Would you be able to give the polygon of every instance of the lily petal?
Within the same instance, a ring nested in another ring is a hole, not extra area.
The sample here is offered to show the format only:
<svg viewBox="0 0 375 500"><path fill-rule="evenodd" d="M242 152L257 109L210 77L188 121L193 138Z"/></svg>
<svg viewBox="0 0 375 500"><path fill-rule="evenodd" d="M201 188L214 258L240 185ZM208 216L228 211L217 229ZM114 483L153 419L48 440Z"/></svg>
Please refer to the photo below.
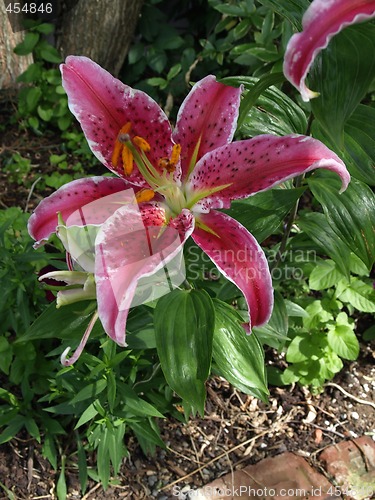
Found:
<svg viewBox="0 0 375 500"><path fill-rule="evenodd" d="M179 111L173 137L175 142L181 144L181 158L182 178L186 178L197 144L198 148L196 161L206 153L216 148L231 142L236 128L241 94L242 89L228 86L217 82L215 76L209 75L196 84L183 102Z"/></svg>
<svg viewBox="0 0 375 500"><path fill-rule="evenodd" d="M123 179L97 176L98 177L84 178L75 180L63 186L52 194L41 201L31 216L28 223L28 231L32 238L36 240L34 247L36 248L46 242L51 235L55 233L58 222L57 214L60 212L63 220L67 220L69 216L86 205L96 200L130 188L138 189L126 183ZM108 212L108 208L103 204L102 209L96 212L96 221L91 221L91 223L100 223L107 219L115 210Z"/></svg>
<svg viewBox="0 0 375 500"><path fill-rule="evenodd" d="M171 220L167 227L164 208L151 204L145 204L136 211L136 207L122 207L109 219L104 223L96 239L96 265L95 274L99 317L107 334L121 346L125 346L125 333L127 317L130 308L133 304L138 284L142 278L152 276L172 260L182 248L183 244L194 229L194 218L190 211L184 209L179 216Z"/></svg>
<svg viewBox="0 0 375 500"><path fill-rule="evenodd" d="M268 189L295 176L305 173L318 168L324 168L335 172L341 177L342 183L341 191L345 190L350 180L350 176L344 164L338 156L318 140L303 135L292 135L281 137L269 135L260 135L253 139L235 142L217 149L205 155L196 166L187 185L188 199L199 198L200 193L210 192L219 186L231 185L221 190L208 195L193 208L205 212L212 208L229 208L231 200L243 198Z"/></svg>
<svg viewBox="0 0 375 500"><path fill-rule="evenodd" d="M305 13L302 20L303 32L293 35L288 44L284 59L284 73L286 77L300 92L303 100L307 102L318 94L307 88L305 81L308 72L318 53L327 46L331 38L338 33L344 28L349 25L367 20L375 16L375 0L314 0Z"/></svg>
<svg viewBox="0 0 375 500"><path fill-rule="evenodd" d="M216 211L212 211L208 214L201 214L196 222L196 227L192 236L194 240L210 258L222 273L242 291L248 304L251 326L261 325L268 321L272 312L273 304L273 294L272 281L265 255L255 238L238 222L227 215ZM199 226L200 221L214 233L208 232Z"/></svg>
<svg viewBox="0 0 375 500"><path fill-rule="evenodd" d="M129 133L131 137L138 136L143 138L151 145L151 150L148 156L151 162L157 168L159 158L170 156L172 150L171 129L168 119L157 103L144 92L132 88L124 84L87 57L69 56L61 67L63 88L67 91L69 108L80 123L91 149L97 158L108 168L119 175L124 177L124 172L120 159L117 167L112 164L112 155L114 150L115 142L121 128L130 121L131 129ZM134 171L127 178L130 182L147 188L147 184L134 164Z"/></svg>

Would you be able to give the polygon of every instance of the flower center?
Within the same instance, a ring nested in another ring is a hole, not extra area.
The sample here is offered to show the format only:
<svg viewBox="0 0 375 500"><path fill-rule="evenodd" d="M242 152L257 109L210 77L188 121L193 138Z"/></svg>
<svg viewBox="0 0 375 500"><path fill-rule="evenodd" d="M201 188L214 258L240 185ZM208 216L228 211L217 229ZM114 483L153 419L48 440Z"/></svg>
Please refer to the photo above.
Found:
<svg viewBox="0 0 375 500"><path fill-rule="evenodd" d="M178 143L173 145L170 157L163 157L159 159L157 163L158 169L153 166L147 155L151 152L151 146L143 137L135 135L131 137L130 133L131 129L131 122L127 122L120 130L116 139L112 155L112 165L117 168L121 160L125 176L131 176L135 164L142 175L149 185L150 189L146 188L138 192L136 196L138 203L152 200L157 192L163 195L172 215L178 215L186 205L186 199L178 183L173 177L173 175L179 162L181 151L181 147Z"/></svg>

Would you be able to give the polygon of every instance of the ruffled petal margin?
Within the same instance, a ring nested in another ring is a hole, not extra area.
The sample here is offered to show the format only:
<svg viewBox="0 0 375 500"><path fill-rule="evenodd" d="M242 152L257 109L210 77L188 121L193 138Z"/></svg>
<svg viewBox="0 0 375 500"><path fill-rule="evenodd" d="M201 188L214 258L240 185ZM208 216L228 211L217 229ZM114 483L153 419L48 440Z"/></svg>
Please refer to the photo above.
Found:
<svg viewBox="0 0 375 500"><path fill-rule="evenodd" d="M231 142L236 128L242 88L236 88L217 82L215 76L209 75L195 85L182 104L177 117L176 127L173 133L173 140L181 145L181 157L182 179L186 177L192 159L196 153L195 161L199 160L205 153ZM198 147L198 151L194 150Z"/></svg>
<svg viewBox="0 0 375 500"><path fill-rule="evenodd" d="M84 178L73 181L61 187L55 192L41 201L31 216L28 223L28 230L30 235L36 242L34 246L36 248L46 242L51 235L56 232L56 228L58 224L58 213L61 213L62 218L65 222L74 212L78 211L83 207L96 200L129 189L136 191L139 189L126 183L125 181L119 178L103 177L99 177ZM90 223L100 223L107 219L118 207L109 211L109 207L103 204L101 209L97 208L95 221L91 220Z"/></svg>
<svg viewBox="0 0 375 500"><path fill-rule="evenodd" d="M91 149L97 158L108 168L120 176L125 177L121 157L117 166L112 164L112 156L116 140L121 129L127 122L131 122L130 137L139 136L145 139L152 147L148 157L152 164L157 168L159 158L170 156L172 150L171 127L167 117L158 104L144 92L130 87L124 84L87 57L69 56L61 67L63 88L67 91L69 108L80 123ZM134 170L130 175L126 176L128 181L140 186L148 187L134 163Z"/></svg>
<svg viewBox="0 0 375 500"><path fill-rule="evenodd" d="M286 77L299 91L303 100L307 102L318 95L317 93L312 91L306 86L305 81L307 74L317 55L322 49L326 48L331 38L349 25L367 20L375 16L375 0L314 0L305 13L302 21L303 31L292 36L288 43L284 59L284 73Z"/></svg>
<svg viewBox="0 0 375 500"><path fill-rule="evenodd" d="M219 191L209 194L195 206L194 210L206 212L213 208L230 208L231 200L244 198L261 191L267 190L289 179L318 168L325 168L338 174L343 182L341 191L345 190L350 180L350 176L345 165L338 156L321 142L311 137L299 135L292 135L281 137L269 135L261 135L252 139L235 142L217 149L205 155L196 166L186 188L189 199L199 198L200 193L209 193L219 186L230 185Z"/></svg>

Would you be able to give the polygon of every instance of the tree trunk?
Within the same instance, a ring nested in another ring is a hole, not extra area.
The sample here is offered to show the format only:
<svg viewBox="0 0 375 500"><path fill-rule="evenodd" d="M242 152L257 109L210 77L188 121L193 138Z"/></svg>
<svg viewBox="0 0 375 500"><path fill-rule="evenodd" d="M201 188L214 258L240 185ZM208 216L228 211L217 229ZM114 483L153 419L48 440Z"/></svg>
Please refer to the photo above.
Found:
<svg viewBox="0 0 375 500"><path fill-rule="evenodd" d="M24 35L24 31L13 32L11 24L9 21L4 2L0 0L0 89L13 88L17 86L16 80L19 75L24 72L33 61L32 55L22 56L16 55L13 51L14 47L23 40Z"/></svg>
<svg viewBox="0 0 375 500"><path fill-rule="evenodd" d="M57 46L61 51L64 58L68 55L82 55L90 57L114 75L118 75L128 51L134 32L143 2L143 0L80 0L74 7L63 14L57 39Z"/></svg>

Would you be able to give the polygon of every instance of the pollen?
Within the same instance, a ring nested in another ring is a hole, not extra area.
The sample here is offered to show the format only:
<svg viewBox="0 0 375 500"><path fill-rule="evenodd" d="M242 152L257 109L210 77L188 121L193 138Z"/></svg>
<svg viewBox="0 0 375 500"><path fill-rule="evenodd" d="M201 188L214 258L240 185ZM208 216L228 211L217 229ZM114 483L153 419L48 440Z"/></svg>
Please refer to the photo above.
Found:
<svg viewBox="0 0 375 500"><path fill-rule="evenodd" d="M176 165L178 162L180 157L181 151L181 145L179 144L174 144L172 150L171 156L170 159L170 163L173 163L171 164Z"/></svg>
<svg viewBox="0 0 375 500"><path fill-rule="evenodd" d="M149 153L151 149L151 147L149 143L143 138L139 136L135 136L133 139L133 143L137 146L139 147L139 149L146 153Z"/></svg>
<svg viewBox="0 0 375 500"><path fill-rule="evenodd" d="M174 144L172 150L170 158L166 157L160 158L158 162L158 166L163 170L167 170L168 173L174 172L177 164L179 160L181 151L181 145L179 144Z"/></svg>
<svg viewBox="0 0 375 500"><path fill-rule="evenodd" d="M153 190L145 188L145 189L140 190L135 196L138 203L145 202L147 202L153 199L155 195L155 193Z"/></svg>
<svg viewBox="0 0 375 500"><path fill-rule="evenodd" d="M122 155L123 167L125 175L130 176L133 170L133 155L129 148L123 145L122 151Z"/></svg>

